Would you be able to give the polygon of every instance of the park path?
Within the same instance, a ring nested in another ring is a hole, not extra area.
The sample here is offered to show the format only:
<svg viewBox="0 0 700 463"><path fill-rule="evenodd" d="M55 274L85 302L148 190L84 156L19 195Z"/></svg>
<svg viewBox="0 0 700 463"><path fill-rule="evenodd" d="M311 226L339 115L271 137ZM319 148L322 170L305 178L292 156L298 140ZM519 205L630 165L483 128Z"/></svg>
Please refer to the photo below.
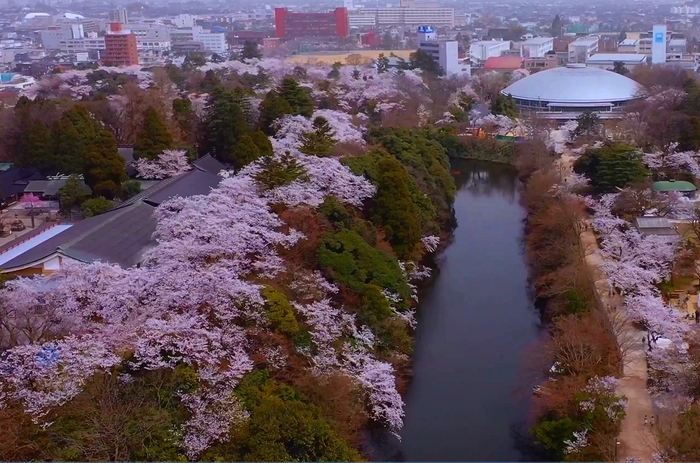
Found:
<svg viewBox="0 0 700 463"><path fill-rule="evenodd" d="M652 422L654 411L650 394L647 388L648 369L643 338L647 333L635 327L626 315L624 306L620 297L616 294L611 297L607 277L600 267L602 259L594 233L589 228L580 235L586 262L591 272L597 294L603 306L611 311L621 311L621 328L618 332L618 345L622 346L623 363L622 374L616 392L629 400L618 438L617 461L625 461L628 457L647 463L651 461L653 455L659 448ZM645 425L645 417L649 417L649 423Z"/></svg>
<svg viewBox="0 0 700 463"><path fill-rule="evenodd" d="M626 415L621 424L616 453L617 461L625 461L632 459L646 463L650 462L654 453L660 448L651 421L654 411L650 393L647 387L648 369L644 341L645 331L636 328L627 316L625 307L620 296L609 291L610 287L605 273L600 267L603 261L595 235L588 222L580 236L580 243L595 286L595 290L603 308L610 311L623 311L615 316L622 325L617 334L618 345L622 347L623 362L622 375L618 384L617 393L626 397L628 401ZM572 167L576 157L566 152L560 159L560 171L565 178L572 173ZM645 424L645 417L649 418L649 424Z"/></svg>

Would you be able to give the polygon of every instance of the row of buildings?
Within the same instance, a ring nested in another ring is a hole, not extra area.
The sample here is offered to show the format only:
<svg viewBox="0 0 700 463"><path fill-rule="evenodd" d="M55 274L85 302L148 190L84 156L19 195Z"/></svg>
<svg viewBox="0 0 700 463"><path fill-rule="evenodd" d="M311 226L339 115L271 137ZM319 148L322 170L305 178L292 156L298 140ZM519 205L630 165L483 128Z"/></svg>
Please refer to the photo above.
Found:
<svg viewBox="0 0 700 463"><path fill-rule="evenodd" d="M493 70L509 70L523 68L533 71L552 68L568 64L585 64L589 67L595 67L603 69L612 69L616 63L620 63L630 70L639 65L652 64L666 64L675 65L691 71L698 71L699 56L687 52L687 42L684 35L668 31L666 25L656 25L649 33L631 33L621 40L616 40L617 46L611 51L609 45L601 50L602 41L610 38L601 34L580 37L572 36L556 38L550 37L536 37L520 42L514 42L502 40L483 40L470 43L469 56L473 66Z"/></svg>

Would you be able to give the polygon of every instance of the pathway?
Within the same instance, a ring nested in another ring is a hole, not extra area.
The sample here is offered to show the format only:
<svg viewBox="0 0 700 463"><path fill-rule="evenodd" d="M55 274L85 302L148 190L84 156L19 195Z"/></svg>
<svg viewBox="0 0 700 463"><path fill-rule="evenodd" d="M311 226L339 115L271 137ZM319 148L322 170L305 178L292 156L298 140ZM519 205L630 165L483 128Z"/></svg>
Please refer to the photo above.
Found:
<svg viewBox="0 0 700 463"><path fill-rule="evenodd" d="M604 307L611 307L622 312L621 328L618 332L618 344L622 346L623 362L623 369L617 392L628 399L626 416L622 422L616 459L621 462L630 457L643 462L650 462L654 453L658 451L659 446L651 424L644 425L645 416L651 418L654 411L650 394L647 388L647 363L643 338L647 332L637 329L626 316L621 298L616 295L610 298L607 277L599 267L602 261L595 236L591 229L582 233L580 238L585 254L585 258L595 282L595 288Z"/></svg>
<svg viewBox="0 0 700 463"><path fill-rule="evenodd" d="M643 338L647 333L635 327L626 315L625 308L619 295L610 296L606 273L599 267L603 261L596 238L591 228L587 226L580 236L581 245L595 285L595 289L603 307L609 307L622 312L610 317L619 319L620 328L617 333L617 338L623 357L623 369L617 390L618 394L625 396L628 400L626 415L621 424L621 431L618 437L617 461L625 461L630 458L647 463L652 460L652 455L660 449L651 424L644 425L645 416L650 417L655 413L650 394L647 388L648 369ZM573 163L576 157L566 152L560 159L561 172L564 177L571 173Z"/></svg>

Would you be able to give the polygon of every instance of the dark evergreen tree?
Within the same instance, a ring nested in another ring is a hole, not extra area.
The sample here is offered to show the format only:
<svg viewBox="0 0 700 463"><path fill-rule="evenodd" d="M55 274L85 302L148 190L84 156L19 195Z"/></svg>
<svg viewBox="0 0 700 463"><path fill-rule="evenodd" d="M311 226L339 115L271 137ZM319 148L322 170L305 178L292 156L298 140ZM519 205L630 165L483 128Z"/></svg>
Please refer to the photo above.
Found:
<svg viewBox="0 0 700 463"><path fill-rule="evenodd" d="M71 121L63 117L60 121L55 122L52 128L51 136L53 144L53 151L54 163L56 171L65 174L81 174L83 171L83 163L85 150L87 146L83 138Z"/></svg>
<svg viewBox="0 0 700 463"><path fill-rule="evenodd" d="M23 137L23 142L21 146L25 151L23 155L19 160L21 165L38 169L43 174L48 175L57 174L57 169L53 154L53 144L50 130L43 122L36 120L30 122Z"/></svg>
<svg viewBox="0 0 700 463"><path fill-rule="evenodd" d="M243 134L239 139L234 149L232 163L235 169L239 169L256 160L261 156L260 150L259 150L251 136L247 134Z"/></svg>
<svg viewBox="0 0 700 463"><path fill-rule="evenodd" d="M190 146L194 145L196 142L196 123L195 114L192 108L192 101L187 98L177 98L173 100L173 116L184 136Z"/></svg>
<svg viewBox="0 0 700 463"><path fill-rule="evenodd" d="M293 109L289 102L281 97L276 90L270 90L260 105L259 127L264 133L271 136L275 135L274 122L279 118L288 114L293 114Z"/></svg>
<svg viewBox="0 0 700 463"><path fill-rule="evenodd" d="M678 142L679 143L677 150L681 152L686 151L696 151L700 150L700 119L695 116L691 116L681 127Z"/></svg>
<svg viewBox="0 0 700 463"><path fill-rule="evenodd" d="M221 80L217 74L212 70L207 70L200 84L200 88L203 92L207 93L211 93L215 88L221 85Z"/></svg>
<svg viewBox="0 0 700 463"><path fill-rule="evenodd" d="M313 120L314 131L308 133L302 134L302 144L299 149L304 153L323 157L324 156L329 156L335 143L335 133L330 126L327 120L323 117L319 116Z"/></svg>
<svg viewBox="0 0 700 463"><path fill-rule="evenodd" d="M278 157L272 156L266 156L261 158L260 163L261 169L254 177L256 182L261 189L268 190L280 187L291 183L297 180L306 181L308 180L306 169L298 163L296 159L289 152L285 152L282 156Z"/></svg>
<svg viewBox="0 0 700 463"><path fill-rule="evenodd" d="M415 69L420 69L425 72L435 76L443 76L444 71L430 54L423 50L420 49L410 55L409 59L410 63L410 68Z"/></svg>
<svg viewBox="0 0 700 463"><path fill-rule="evenodd" d="M205 118L202 125L201 138L201 152L210 154L221 161L228 163L235 163L235 150L238 142L242 136L250 131L247 119L238 102L235 94L218 86L210 96L205 111Z"/></svg>
<svg viewBox="0 0 700 463"><path fill-rule="evenodd" d="M399 258L406 259L411 257L421 237L421 227L418 208L411 198L411 193L409 189L410 175L399 161L390 156L384 156L378 163L379 177L377 184L377 191L371 211L373 221L383 227L387 238L397 254Z"/></svg>
<svg viewBox="0 0 700 463"><path fill-rule="evenodd" d="M149 107L145 114L142 129L137 138L134 148L134 158L138 159L143 158L152 160L157 158L163 150L170 149L174 147L173 137L159 114L153 107Z"/></svg>
<svg viewBox="0 0 700 463"><path fill-rule="evenodd" d="M389 67L389 58L388 58L382 53L381 52L378 56L376 63L377 72L379 73L383 73L388 71Z"/></svg>
<svg viewBox="0 0 700 463"><path fill-rule="evenodd" d="M261 156L269 156L273 155L273 148L270 140L268 136L263 132L258 130L251 133L250 136L255 144L259 151Z"/></svg>
<svg viewBox="0 0 700 463"><path fill-rule="evenodd" d="M614 61L612 71L621 75L626 75L630 73L629 68L628 70L623 61Z"/></svg>
<svg viewBox="0 0 700 463"><path fill-rule="evenodd" d="M124 159L118 154L116 139L112 133L106 130L100 130L92 143L87 147L84 162L84 174L85 182L92 190L94 194L110 199L117 197L121 192L121 188L122 182L126 180L125 163Z"/></svg>
<svg viewBox="0 0 700 463"><path fill-rule="evenodd" d="M490 109L491 113L498 115L502 115L507 116L513 118L517 117L518 111L512 96L508 95L504 95L497 93L492 97L490 105Z"/></svg>
<svg viewBox="0 0 700 463"><path fill-rule="evenodd" d="M562 33L562 22L560 16L557 14L553 20L551 27L551 33L552 37L560 37Z"/></svg>
<svg viewBox="0 0 700 463"><path fill-rule="evenodd" d="M328 78L333 79L338 79L340 76L340 68L342 67L342 63L338 62L334 62L336 63L333 63L332 68L328 75Z"/></svg>
<svg viewBox="0 0 700 463"><path fill-rule="evenodd" d="M314 108L313 100L308 90L300 86L298 82L293 77L285 77L282 81L277 90L279 96L287 102L292 109L292 114L297 115L301 115L308 118L312 115Z"/></svg>
<svg viewBox="0 0 700 463"><path fill-rule="evenodd" d="M258 59L262 58L262 54L260 51L257 43L252 41L245 41L244 44L243 49L241 53L241 57L243 60L252 59Z"/></svg>
<svg viewBox="0 0 700 463"><path fill-rule="evenodd" d="M90 195L90 190L85 185L78 175L71 175L66 182L63 187L59 190L58 194L61 213L68 215L73 208L73 207L78 206Z"/></svg>

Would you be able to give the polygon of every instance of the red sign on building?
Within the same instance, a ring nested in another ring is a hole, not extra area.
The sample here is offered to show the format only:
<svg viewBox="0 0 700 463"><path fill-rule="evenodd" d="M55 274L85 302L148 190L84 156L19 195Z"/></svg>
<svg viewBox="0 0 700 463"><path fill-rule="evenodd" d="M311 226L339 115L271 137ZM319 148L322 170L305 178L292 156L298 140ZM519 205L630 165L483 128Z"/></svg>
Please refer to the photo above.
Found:
<svg viewBox="0 0 700 463"><path fill-rule="evenodd" d="M308 38L320 38L337 37L341 38L349 36L349 21L347 8L341 7L327 13L294 13L285 8L275 8L275 28L277 37L283 39Z"/></svg>

